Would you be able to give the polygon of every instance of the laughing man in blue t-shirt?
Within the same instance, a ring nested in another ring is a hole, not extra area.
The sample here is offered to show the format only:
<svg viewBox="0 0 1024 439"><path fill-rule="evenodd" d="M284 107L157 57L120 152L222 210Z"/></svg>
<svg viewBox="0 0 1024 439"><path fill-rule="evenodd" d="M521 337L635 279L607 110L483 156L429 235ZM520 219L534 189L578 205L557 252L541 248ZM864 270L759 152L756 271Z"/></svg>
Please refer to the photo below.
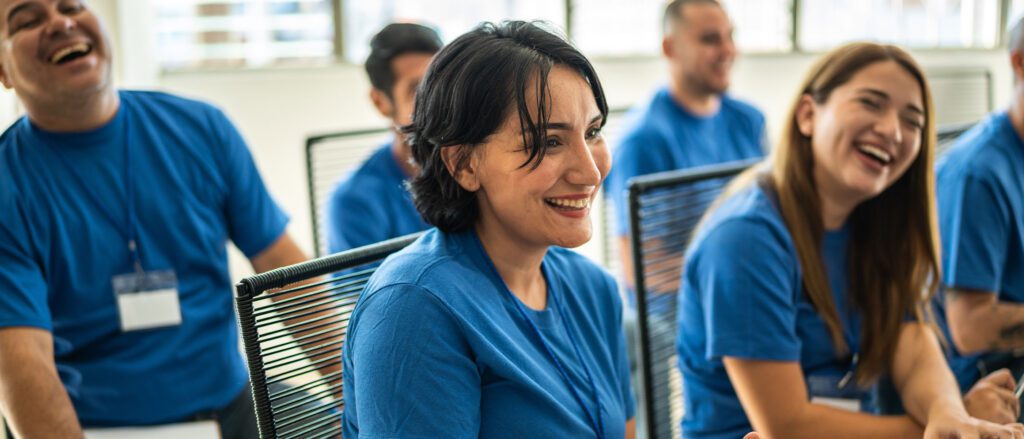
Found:
<svg viewBox="0 0 1024 439"><path fill-rule="evenodd" d="M379 113L390 120L394 131L393 141L382 146L357 169L342 180L329 199L327 236L329 252L333 253L424 230L428 227L416 210L411 197L405 187L405 181L417 171L411 160L411 150L399 128L410 123L416 89L433 56L443 45L436 32L422 25L407 23L393 23L384 28L371 40L371 52L364 66L372 85L370 96Z"/></svg>
<svg viewBox="0 0 1024 439"><path fill-rule="evenodd" d="M943 304L951 337L956 349L950 363L962 388L966 389L988 371L1009 367L1017 379L1024 370L1024 357L1020 353L1024 345L1024 139L1024 53L1024 22L1018 22L1010 36L1010 59L1015 81L1014 98L1008 110L994 114L963 135L936 165L938 209L943 246L943 283L946 291Z"/></svg>
<svg viewBox="0 0 1024 439"><path fill-rule="evenodd" d="M0 405L16 437L81 438L83 428L171 424L213 418L201 428L219 430L223 438L245 438L257 436L245 367L238 348L226 247L230 239L259 272L305 259L284 230L288 219L269 196L244 141L222 112L206 104L161 93L117 91L111 81L111 46L97 18L79 2L1 0L0 5L0 82L17 94L27 113L0 136Z"/></svg>

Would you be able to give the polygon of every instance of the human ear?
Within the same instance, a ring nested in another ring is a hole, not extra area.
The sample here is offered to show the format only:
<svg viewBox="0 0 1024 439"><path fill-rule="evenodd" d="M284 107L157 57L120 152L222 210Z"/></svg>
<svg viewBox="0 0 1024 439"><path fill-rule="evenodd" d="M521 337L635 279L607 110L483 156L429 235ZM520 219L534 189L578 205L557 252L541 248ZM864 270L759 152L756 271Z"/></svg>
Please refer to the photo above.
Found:
<svg viewBox="0 0 1024 439"><path fill-rule="evenodd" d="M390 98L383 92L373 87L370 92L370 98L378 112L383 116L390 119L393 118L394 107Z"/></svg>
<svg viewBox="0 0 1024 439"><path fill-rule="evenodd" d="M0 59L0 83L7 89L12 89L13 85L10 80L9 76L7 73L6 64L5 60Z"/></svg>
<svg viewBox="0 0 1024 439"><path fill-rule="evenodd" d="M811 137L813 134L816 104L809 94L803 94L797 104L796 110L794 114L797 126L801 134L806 137Z"/></svg>
<svg viewBox="0 0 1024 439"><path fill-rule="evenodd" d="M455 145L451 146L441 147L441 158L450 174L463 189L470 192L474 192L480 189L480 185L478 169L478 161L473 150L469 149L464 145Z"/></svg>

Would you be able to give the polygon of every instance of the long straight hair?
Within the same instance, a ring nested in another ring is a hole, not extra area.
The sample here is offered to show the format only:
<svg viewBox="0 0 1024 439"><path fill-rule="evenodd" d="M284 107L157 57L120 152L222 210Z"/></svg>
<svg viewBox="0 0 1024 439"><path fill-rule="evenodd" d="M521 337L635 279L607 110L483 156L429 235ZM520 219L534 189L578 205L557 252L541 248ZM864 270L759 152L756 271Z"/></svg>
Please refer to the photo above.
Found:
<svg viewBox="0 0 1024 439"><path fill-rule="evenodd" d="M924 103L925 120L919 153L906 172L881 194L858 205L847 220L850 232L848 279L848 299L862 318L859 361L855 375L858 383L868 384L891 369L901 325L909 315L934 327L929 302L936 292L941 269L933 168L933 158L936 142L934 108L926 77L911 56L898 47L868 43L853 43L834 49L817 62L804 80L788 114L781 140L769 158L770 171L759 166L744 172L727 190L725 196L755 182L759 175L768 177L766 183L776 193L779 209L796 249L803 276L802 282L805 293L826 325L838 356L847 356L849 351L824 265L821 250L824 232L820 198L813 176L814 161L811 138L802 134L797 125L796 113L803 95L823 105L836 88L846 83L858 72L870 65L886 61L894 61L918 81Z"/></svg>

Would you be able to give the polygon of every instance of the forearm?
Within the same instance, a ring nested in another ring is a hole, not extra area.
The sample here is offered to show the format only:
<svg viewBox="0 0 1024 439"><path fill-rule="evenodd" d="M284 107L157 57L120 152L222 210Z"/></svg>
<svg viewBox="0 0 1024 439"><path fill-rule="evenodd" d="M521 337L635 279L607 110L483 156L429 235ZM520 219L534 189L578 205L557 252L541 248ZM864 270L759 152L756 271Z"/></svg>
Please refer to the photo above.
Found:
<svg viewBox="0 0 1024 439"><path fill-rule="evenodd" d="M54 365L52 355L46 358L47 352L41 352L31 343L25 343L14 331L26 331L19 329L8 329L0 331L0 406L9 425L16 437L24 439L43 438L79 438L83 437L73 406L59 378Z"/></svg>
<svg viewBox="0 0 1024 439"><path fill-rule="evenodd" d="M946 293L947 314L953 339L959 351L965 354L994 350L1012 350L1024 348L1024 304L1000 302L995 292L984 292L949 289Z"/></svg>
<svg viewBox="0 0 1024 439"><path fill-rule="evenodd" d="M914 323L906 323L901 331L893 364L893 381L904 402L907 413L921 424L926 424L931 417L938 413L966 413L957 383L945 360L935 334L927 325Z"/></svg>
<svg viewBox="0 0 1024 439"><path fill-rule="evenodd" d="M765 433L767 438L830 438L834 439L875 437L896 438L922 438L923 427L908 416L877 416L864 413L852 412L812 403L807 403L801 413L792 419L790 424L763 428L755 424L755 429Z"/></svg>

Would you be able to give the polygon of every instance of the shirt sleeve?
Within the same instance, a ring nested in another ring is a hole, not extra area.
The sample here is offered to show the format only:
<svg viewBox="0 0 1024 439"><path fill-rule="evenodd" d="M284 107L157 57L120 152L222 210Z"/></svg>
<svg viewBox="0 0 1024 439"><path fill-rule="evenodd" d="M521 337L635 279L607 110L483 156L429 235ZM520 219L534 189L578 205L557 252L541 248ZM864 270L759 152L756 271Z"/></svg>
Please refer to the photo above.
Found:
<svg viewBox="0 0 1024 439"><path fill-rule="evenodd" d="M382 201L373 199L369 197L379 197L379 192L370 188L354 188L351 180L338 187L329 200L327 226L328 252L335 253L375 243L388 239L390 229L388 225L390 220L382 209Z"/></svg>
<svg viewBox="0 0 1024 439"><path fill-rule="evenodd" d="M345 422L356 425L360 438L430 438L435 437L474 438L479 435L480 423L481 381L473 355L457 320L436 296L416 285L401 284L389 286L377 291L358 307L353 323L356 327L345 349L351 349L352 379L356 418Z"/></svg>
<svg viewBox="0 0 1024 439"><path fill-rule="evenodd" d="M255 257L284 234L288 219L286 215L271 197L257 169L251 154L245 142L235 127L222 112L213 109L210 113L210 121L218 139L225 149L224 165L221 169L227 174L223 177L229 187L225 210L230 238L241 251L249 258Z"/></svg>
<svg viewBox="0 0 1024 439"><path fill-rule="evenodd" d="M708 232L694 256L694 264L687 266L685 275L694 278L697 291L683 293L699 294L705 320L706 356L710 361L726 356L753 360L796 361L800 358L801 342L796 332L797 307L794 292L799 290L795 258L784 248L782 232L759 220L743 218L728 219Z"/></svg>
<svg viewBox="0 0 1024 439"><path fill-rule="evenodd" d="M52 324L47 295L48 290L43 272L38 262L32 255L29 243L28 221L24 209L18 204L14 202L10 194L0 194L0 205L3 213L0 217L0 298L0 327L29 326L52 331Z"/></svg>
<svg viewBox="0 0 1024 439"><path fill-rule="evenodd" d="M967 175L960 184L949 189L940 200L942 230L947 263L945 269L944 284L953 287L995 292L999 291L1006 263L1011 220L1009 205L1004 195L993 181Z"/></svg>

